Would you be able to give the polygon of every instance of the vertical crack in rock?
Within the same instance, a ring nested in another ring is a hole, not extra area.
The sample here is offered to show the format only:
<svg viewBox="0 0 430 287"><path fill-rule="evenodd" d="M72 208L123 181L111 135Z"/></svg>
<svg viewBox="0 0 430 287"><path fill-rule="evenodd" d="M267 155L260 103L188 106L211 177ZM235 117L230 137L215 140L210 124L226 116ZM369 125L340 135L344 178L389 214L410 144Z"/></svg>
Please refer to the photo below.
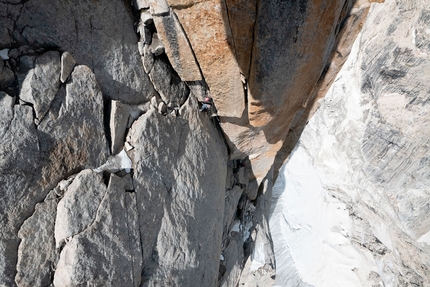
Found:
<svg viewBox="0 0 430 287"><path fill-rule="evenodd" d="M55 246L54 235L54 230L56 211L56 206L60 199L60 193L61 183L55 189L51 190L43 201L37 204L33 213L29 218L27 218L19 228L18 235L21 240L18 250L18 259L16 268L17 272L15 277L15 281L18 286L47 286L52 283L54 273L58 258L58 250Z"/></svg>

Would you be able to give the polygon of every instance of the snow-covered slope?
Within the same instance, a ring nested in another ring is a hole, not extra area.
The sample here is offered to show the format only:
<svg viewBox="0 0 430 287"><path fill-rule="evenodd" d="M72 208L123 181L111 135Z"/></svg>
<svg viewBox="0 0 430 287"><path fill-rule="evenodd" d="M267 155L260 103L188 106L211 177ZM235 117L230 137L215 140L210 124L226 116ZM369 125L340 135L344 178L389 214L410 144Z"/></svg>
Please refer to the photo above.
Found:
<svg viewBox="0 0 430 287"><path fill-rule="evenodd" d="M428 101L430 62L428 50L430 34L426 29L429 16L428 1L387 1L382 5L374 6L360 36L355 43L349 58L316 114L309 122L301 137L300 142L281 171L273 190L272 212L270 222L275 250L278 286L334 287L339 286L430 286L428 233L430 229L428 212L430 204L429 128L430 119Z"/></svg>

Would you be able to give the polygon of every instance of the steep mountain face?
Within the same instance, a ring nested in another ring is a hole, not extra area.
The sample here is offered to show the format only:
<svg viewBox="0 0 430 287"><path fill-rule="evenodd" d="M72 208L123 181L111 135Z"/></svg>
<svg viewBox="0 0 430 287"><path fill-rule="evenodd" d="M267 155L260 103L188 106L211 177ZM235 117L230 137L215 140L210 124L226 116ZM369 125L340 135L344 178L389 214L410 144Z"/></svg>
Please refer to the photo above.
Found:
<svg viewBox="0 0 430 287"><path fill-rule="evenodd" d="M323 96L347 57L353 41L360 29L372 2L347 0L251 1L229 0L225 1L161 0L108 1L0 0L0 227L0 286L271 286L275 277L275 261L268 221L273 178L315 109L315 101ZM215 101L211 111L199 113L200 101L209 96ZM415 41L424 52L426 28L417 28ZM398 78L387 67L387 75L380 77ZM405 12L413 9L404 3Z"/></svg>
<svg viewBox="0 0 430 287"><path fill-rule="evenodd" d="M318 110L304 130L298 145L285 166L274 189L274 198L272 214L270 221L277 263L277 285L286 286L430 286L429 195L430 174L429 157L429 106L430 38L428 1L388 1L373 7L349 58Z"/></svg>

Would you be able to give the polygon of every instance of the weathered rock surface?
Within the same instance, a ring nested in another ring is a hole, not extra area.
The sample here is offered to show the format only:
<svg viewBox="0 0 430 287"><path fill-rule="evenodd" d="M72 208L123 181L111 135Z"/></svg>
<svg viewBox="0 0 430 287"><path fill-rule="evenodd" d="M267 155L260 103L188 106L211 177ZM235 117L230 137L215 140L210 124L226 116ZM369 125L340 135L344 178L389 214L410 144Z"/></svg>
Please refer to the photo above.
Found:
<svg viewBox="0 0 430 287"><path fill-rule="evenodd" d="M15 279L16 284L20 286L48 286L51 282L57 260L57 252L55 247L54 230L56 209L59 198L53 189L42 203L38 203L32 216L24 222L18 234L22 240L19 246L18 253L17 273Z"/></svg>
<svg viewBox="0 0 430 287"><path fill-rule="evenodd" d="M161 33L170 60L182 78L184 63L177 64L175 55L191 48L204 76L220 115L223 129L226 134L234 157L239 158L250 155L255 176L261 181L269 170L290 129L294 128L300 133L297 123L306 121L316 98L323 96L329 84L349 54L349 49L365 18L371 1L306 1L294 3L266 2L257 5L256 1L223 1L219 4L212 1L185 1L169 0L170 10L164 1L154 3L153 13L156 27ZM182 28L189 42L178 45L178 39L182 39ZM193 63L194 57L187 53L188 63ZM333 51L339 45L338 54ZM168 36L166 31L171 31L172 35ZM320 32L315 36L315 29ZM331 60L334 64L330 68ZM278 21L284 24L277 25Z"/></svg>
<svg viewBox="0 0 430 287"><path fill-rule="evenodd" d="M161 60L157 59L153 62L153 66L149 74L150 78L153 83L155 88L159 94L161 98L165 104L170 104L170 106L181 106L185 102L188 97L189 93L189 89L185 83L181 81L181 79L171 71L171 69L168 64Z"/></svg>
<svg viewBox="0 0 430 287"><path fill-rule="evenodd" d="M7 112L2 115L8 123L1 139L0 150L1 155L0 168L0 181L3 193L1 199L0 219L2 226L0 240L0 263L1 272L0 283L9 286L13 286L17 256L17 251L19 240L17 234L22 222L32 214L35 204L43 200L48 192L62 179L79 170L86 167L95 168L105 162L108 154L108 148L103 125L103 98L94 76L87 66L78 66L73 73L71 81L65 88L59 89L49 111L42 121L39 126L35 126L32 107L27 105L18 105L10 106L11 100L2 100L2 106Z"/></svg>
<svg viewBox="0 0 430 287"><path fill-rule="evenodd" d="M43 0L22 1L7 0L0 2L0 65L0 254L0 285L11 286L235 286L270 286L274 282L275 262L268 222L269 201L273 176L298 139L310 116L349 54L351 43L360 29L372 1L247 1L237 0L215 1L175 0L91 1L87 2ZM378 208L371 194L360 205L355 194L342 197L330 207L339 208L338 218L350 218L344 207L363 217L353 217L351 226L359 226L348 234L351 244L343 246L357 248L366 259L377 258L385 268L382 273L371 264L357 271L347 264L347 274L356 273L376 284L426 283L418 262L428 262L418 249L426 250L428 220L424 212L427 194L409 175L426 177L424 148L416 146L427 137L426 129L412 128L390 114L400 114L392 105L401 103L408 107L413 122L420 122L428 115L416 106L427 103L425 91L417 82L425 82L426 68L428 14L423 1L408 3L399 1L389 3L415 22L407 28L401 28L402 18L379 21L393 24L388 27L372 21L379 35L391 34L380 54L374 55L380 42L375 34L366 37L375 39L364 50L372 58L359 62L364 72L357 73L360 89L379 116L365 122L362 153L353 154L357 159L353 170L361 170L355 179L367 180L378 186L413 186L412 196L396 191L387 196L377 188L373 191L386 208L377 215L398 222L388 226L378 219L379 229L366 216ZM199 102L208 95L212 97L218 114L199 112ZM299 264L284 274L296 285L310 287L300 276ZM411 40L404 46L392 44L407 31ZM385 230L398 236L391 246L386 239ZM358 128L331 136L341 140L345 133L357 134ZM328 235L345 235L336 224ZM408 279L387 280L400 274L411 274ZM357 168L359 158L367 164L363 169ZM321 141L316 140L307 146L310 151ZM400 262L404 265L395 270L391 266ZM339 118L346 109L339 105ZM392 16L397 10L387 5ZM410 215L411 203L417 212ZM280 266L293 262L281 260ZM381 148L388 140L390 148ZM386 161L376 160L382 154Z"/></svg>
<svg viewBox="0 0 430 287"><path fill-rule="evenodd" d="M17 234L19 222L27 217L27 213L23 214L22 205L20 210L20 204L29 189L36 183L34 179L38 170L38 162L40 158L37 133L33 121L33 112L30 106L11 105L7 94L1 102L2 108L6 113L1 112L2 122L7 124L3 130L3 135L0 139L0 186L2 190L0 201L0 224L2 227L0 230L0 275L0 284L4 284L7 286L13 286L17 256L17 250L19 241Z"/></svg>
<svg viewBox="0 0 430 287"><path fill-rule="evenodd" d="M71 218L75 222L83 219L88 221L89 225L75 230L70 230L73 236L67 241L61 252L53 282L55 286L76 286L83 283L99 286L139 286L140 282L142 258L141 245L139 234L138 218L135 193L125 192L126 183L123 179L111 174L108 187L102 187L101 178L97 180L98 184L91 190L86 187L93 186L92 177L93 171L85 170L79 174L66 191L65 196L59 203L56 223L56 236L58 227L66 227L57 220L61 219L61 211L64 207L69 206L68 210L73 213ZM74 200L70 201L69 192L75 193ZM84 207L95 208L90 212ZM97 192L96 197L92 196L91 192ZM73 185L79 177L80 183ZM76 193L82 194L78 198ZM87 201L91 198L96 201Z"/></svg>
<svg viewBox="0 0 430 287"><path fill-rule="evenodd" d="M221 249L222 225L217 223L222 222L224 205L225 181L227 154L218 132L207 117L198 113L195 101L191 97L181 110L181 117L169 116L164 117L153 110L148 111L133 124L129 134L129 143L136 148L128 152L133 162L134 176L141 242L143 250L143 259L142 282L145 286L165 285L176 286L213 286L217 284L218 274L219 256ZM192 232L200 229L204 232ZM209 235L212 241L206 240Z"/></svg>
<svg viewBox="0 0 430 287"><path fill-rule="evenodd" d="M81 232L93 223L97 211L106 192L106 187L104 183L102 174L97 174L90 170L84 170L77 175L67 189L57 208L55 224L55 242L58 249L63 244L66 239Z"/></svg>
<svg viewBox="0 0 430 287"><path fill-rule="evenodd" d="M241 117L245 107L245 103L243 86L241 80L239 67L235 58L232 47L233 41L231 34L230 28L227 23L227 8L224 2L220 3L216 1L204 1L202 2L196 1L169 0L168 2L177 16L187 36L205 79L211 91L211 94L219 111L219 116L237 117Z"/></svg>
<svg viewBox="0 0 430 287"><path fill-rule="evenodd" d="M166 53L170 60L173 67L183 81L198 81L202 79L199 67L196 60L187 38L174 12L168 11L168 15L164 16L154 16L155 25L157 28L158 34L166 45Z"/></svg>
<svg viewBox="0 0 430 287"><path fill-rule="evenodd" d="M12 24L6 28L18 34L31 46L47 48L56 47L62 50L68 51L79 64L88 66L95 74L100 85L104 96L116 100L121 100L128 103L137 104L147 101L152 97L154 91L148 77L144 72L136 46L137 38L133 28L133 19L130 12L123 2L103 0L104 1L80 3L80 1L64 2L45 0L36 0L22 3L18 19L11 19L16 21L16 26ZM8 10L14 5L7 5ZM5 18L10 19L11 15Z"/></svg>
<svg viewBox="0 0 430 287"><path fill-rule="evenodd" d="M282 196L275 187L276 200L271 221L271 226L277 257L277 284L284 286L430 286L430 251L428 210L429 192L428 138L430 134L428 104L429 81L425 71L430 71L430 57L424 48L430 41L430 34L423 34L420 30L427 16L428 1L387 1L382 5L375 5L371 10L361 36L357 40L351 55L319 109L304 130L299 145L287 163L279 179L285 181L286 189Z"/></svg>

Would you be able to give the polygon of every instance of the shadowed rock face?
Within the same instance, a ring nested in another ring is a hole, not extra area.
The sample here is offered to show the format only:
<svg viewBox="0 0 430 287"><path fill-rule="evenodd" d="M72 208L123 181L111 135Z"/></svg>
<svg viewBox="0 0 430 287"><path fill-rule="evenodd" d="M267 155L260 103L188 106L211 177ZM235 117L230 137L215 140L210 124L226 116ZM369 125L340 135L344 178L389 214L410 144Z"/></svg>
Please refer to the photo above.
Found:
<svg viewBox="0 0 430 287"><path fill-rule="evenodd" d="M278 169L272 168L275 157L281 162L285 157L279 151L291 129L296 136L311 113L314 101L324 93L348 54L350 45L366 15L369 5L368 1L337 0L261 1L228 0L224 1L162 0L107 1L4 0L0 2L0 74L0 286L77 286L82 285L113 286L233 286L239 284L249 286L269 285L273 283L275 263L268 223L268 214L272 180ZM199 111L199 100L211 96L216 104L209 113ZM395 79L404 76L402 71L387 69L380 76ZM425 30L416 30L416 43L424 51L428 48L422 37ZM423 24L427 18L425 12L420 19ZM295 145L295 138L287 143Z"/></svg>
<svg viewBox="0 0 430 287"><path fill-rule="evenodd" d="M202 1L168 1L172 9L166 12L181 23L217 107L223 129L227 137L234 157L250 156L255 176L260 180L266 175L290 128L301 120L306 121L318 91L330 66L333 49L341 42L342 53L329 74L332 78L348 55L348 50L360 28L369 7L368 1L297 1L293 2L265 1ZM161 20L156 20L155 25L162 27ZM163 19L168 16L156 16ZM182 30L176 34L182 35Z"/></svg>

